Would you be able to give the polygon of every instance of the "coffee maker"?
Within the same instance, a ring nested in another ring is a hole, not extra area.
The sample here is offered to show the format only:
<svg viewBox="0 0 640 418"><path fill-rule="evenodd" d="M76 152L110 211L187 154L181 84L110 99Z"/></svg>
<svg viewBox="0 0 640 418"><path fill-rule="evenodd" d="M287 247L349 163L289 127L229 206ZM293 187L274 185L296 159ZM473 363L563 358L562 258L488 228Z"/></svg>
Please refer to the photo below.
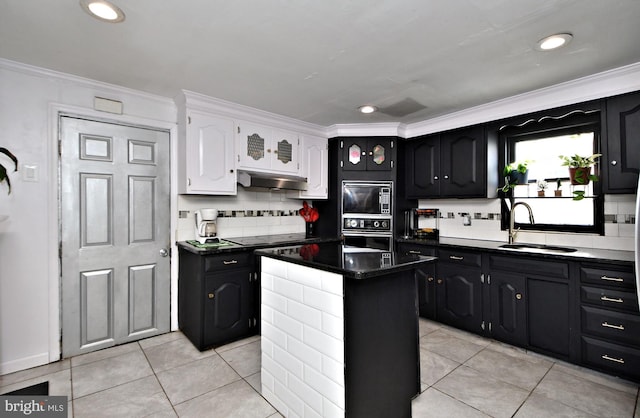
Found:
<svg viewBox="0 0 640 418"><path fill-rule="evenodd" d="M219 238L216 238L217 232L216 220L219 212L215 209L200 209L195 212L195 226L196 240L202 244L207 243L215 243L219 242Z"/></svg>

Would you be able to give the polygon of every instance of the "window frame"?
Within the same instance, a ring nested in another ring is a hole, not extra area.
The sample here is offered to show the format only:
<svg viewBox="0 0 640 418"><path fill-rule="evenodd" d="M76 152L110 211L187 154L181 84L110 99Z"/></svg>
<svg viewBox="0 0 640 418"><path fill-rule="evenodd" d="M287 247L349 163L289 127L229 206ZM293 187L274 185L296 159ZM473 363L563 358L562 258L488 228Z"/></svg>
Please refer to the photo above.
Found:
<svg viewBox="0 0 640 418"><path fill-rule="evenodd" d="M508 162L516 160L515 153L515 147L518 142L556 136L568 135L590 131L594 133L593 153L601 153L601 131L602 127L600 109L587 111L575 110L558 117L545 115L537 119L530 118L519 124L502 125L498 130L500 147L500 159L503 163L499 168L499 178L504 179L502 169ZM585 199L591 199L593 204L593 225L543 224L515 223L514 227L524 231L555 232L562 232L592 234L604 235L604 198L601 181L593 182L593 197L585 197ZM503 198L501 204L501 229L506 231L509 227L509 207ZM600 162L594 166L594 174L601 178ZM526 201L537 197L516 197L516 201ZM509 191L507 197L513 192Z"/></svg>

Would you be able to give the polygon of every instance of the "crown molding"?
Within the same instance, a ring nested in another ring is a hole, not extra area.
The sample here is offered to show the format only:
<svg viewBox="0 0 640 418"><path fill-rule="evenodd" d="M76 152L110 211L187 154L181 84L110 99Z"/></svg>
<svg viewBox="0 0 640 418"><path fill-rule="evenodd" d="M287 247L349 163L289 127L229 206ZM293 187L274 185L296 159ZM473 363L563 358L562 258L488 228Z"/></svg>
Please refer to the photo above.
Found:
<svg viewBox="0 0 640 418"><path fill-rule="evenodd" d="M485 122L495 121L500 119L573 104L640 90L640 62L599 73L492 102L435 118L407 125L405 130L406 138L453 129Z"/></svg>
<svg viewBox="0 0 640 418"><path fill-rule="evenodd" d="M176 105L206 112L212 112L217 115L234 119L239 119L257 123L266 124L272 127L290 130L311 135L326 137L327 129L323 126L310 123L258 109L205 95L187 90L182 90L174 99Z"/></svg>
<svg viewBox="0 0 640 418"><path fill-rule="evenodd" d="M351 124L335 124L328 127L326 131L329 138L338 137L371 136L393 136L404 137L405 133L405 125L398 122L388 122L384 123L373 123Z"/></svg>

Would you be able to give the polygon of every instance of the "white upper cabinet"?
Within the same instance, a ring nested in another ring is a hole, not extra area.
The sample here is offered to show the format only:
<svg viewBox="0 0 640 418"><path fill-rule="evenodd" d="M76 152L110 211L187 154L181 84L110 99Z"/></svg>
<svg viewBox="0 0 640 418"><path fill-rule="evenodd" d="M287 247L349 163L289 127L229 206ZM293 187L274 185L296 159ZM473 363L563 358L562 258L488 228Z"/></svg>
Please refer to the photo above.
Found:
<svg viewBox="0 0 640 418"><path fill-rule="evenodd" d="M307 199L327 199L328 195L328 141L326 138L304 135L301 139L301 170L300 175L307 178L308 190L299 192L299 197Z"/></svg>
<svg viewBox="0 0 640 418"><path fill-rule="evenodd" d="M179 194L237 195L237 177L235 169L234 153L234 125L233 120L186 108L183 116L178 123L185 125L179 127L179 147L178 170Z"/></svg>
<svg viewBox="0 0 640 418"><path fill-rule="evenodd" d="M237 122L236 134L237 168L263 172L279 172L298 175L300 171L299 156L299 139L297 133L273 128L266 126L242 121Z"/></svg>

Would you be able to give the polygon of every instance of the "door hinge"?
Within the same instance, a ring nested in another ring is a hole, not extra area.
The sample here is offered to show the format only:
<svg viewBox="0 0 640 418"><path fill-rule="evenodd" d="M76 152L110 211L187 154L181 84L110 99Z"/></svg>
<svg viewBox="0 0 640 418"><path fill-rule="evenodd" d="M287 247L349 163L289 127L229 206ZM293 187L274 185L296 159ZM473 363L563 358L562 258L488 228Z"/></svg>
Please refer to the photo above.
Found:
<svg viewBox="0 0 640 418"><path fill-rule="evenodd" d="M391 144L391 148L394 148L394 142L392 139Z"/></svg>
<svg viewBox="0 0 640 418"><path fill-rule="evenodd" d="M481 329L484 330L485 330L485 323L483 320L481 323Z"/></svg>
<svg viewBox="0 0 640 418"><path fill-rule="evenodd" d="M343 149L344 145L342 139L340 142L340 148Z"/></svg>
<svg viewBox="0 0 640 418"><path fill-rule="evenodd" d="M61 157L62 153L62 142L60 138L58 141L58 156Z"/></svg>
<svg viewBox="0 0 640 418"><path fill-rule="evenodd" d="M395 161L391 160L391 168L395 167L394 166L394 162Z"/></svg>
<svg viewBox="0 0 640 418"><path fill-rule="evenodd" d="M489 284L490 286L491 282L490 274L487 274L487 284Z"/></svg>
<svg viewBox="0 0 640 418"><path fill-rule="evenodd" d="M489 332L492 332L492 324L490 321L488 324Z"/></svg>
<svg viewBox="0 0 640 418"><path fill-rule="evenodd" d="M190 124L191 124L191 117L189 116L187 116L187 123Z"/></svg>
<svg viewBox="0 0 640 418"><path fill-rule="evenodd" d="M481 282L482 283L484 284L485 282L485 277L484 273L481 273L481 278L480 276Z"/></svg>
<svg viewBox="0 0 640 418"><path fill-rule="evenodd" d="M59 252L58 257L61 261L62 257L62 242L59 242Z"/></svg>

